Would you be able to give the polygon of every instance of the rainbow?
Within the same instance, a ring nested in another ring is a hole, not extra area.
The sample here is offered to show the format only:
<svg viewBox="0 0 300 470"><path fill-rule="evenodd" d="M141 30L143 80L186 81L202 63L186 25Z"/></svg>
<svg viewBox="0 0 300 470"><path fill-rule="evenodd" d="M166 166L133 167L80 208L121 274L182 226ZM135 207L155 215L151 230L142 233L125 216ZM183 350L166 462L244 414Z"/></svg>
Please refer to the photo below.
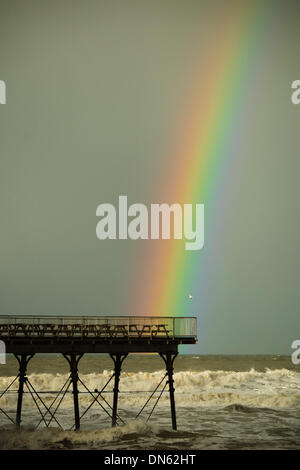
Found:
<svg viewBox="0 0 300 470"><path fill-rule="evenodd" d="M184 250L182 242L177 240L150 242L144 242L140 265L133 281L134 289L130 307L133 314L165 315L178 316L197 313L187 298L190 292L194 295L201 290L202 294L197 305L203 306L203 296L207 295L210 264L217 260L202 262L206 243L214 243L224 223L223 213L226 209L226 193L229 180L236 177L235 166L238 165L235 149L240 143L247 124L247 111L255 98L255 88L258 84L259 70L264 58L261 48L261 42L268 41L264 36L268 34L267 26L276 2L260 0L225 2L213 26L206 43L201 45L201 60L194 75L196 79L196 84L189 95L187 109L181 121L169 155L166 159L166 168L157 188L160 200L152 202L205 203L205 238L204 249L198 252L188 252Z"/></svg>

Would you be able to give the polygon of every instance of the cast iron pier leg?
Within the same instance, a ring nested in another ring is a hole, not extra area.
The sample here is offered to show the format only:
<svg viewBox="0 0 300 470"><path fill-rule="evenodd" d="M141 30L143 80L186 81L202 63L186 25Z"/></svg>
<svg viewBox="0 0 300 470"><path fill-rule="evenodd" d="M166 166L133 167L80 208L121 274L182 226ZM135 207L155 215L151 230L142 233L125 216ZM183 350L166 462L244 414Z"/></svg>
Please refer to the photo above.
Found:
<svg viewBox="0 0 300 470"><path fill-rule="evenodd" d="M174 391L175 391L174 385L173 372L173 364L176 357L178 353L160 353L160 354L164 361L166 366L166 370L168 375L169 393L170 399L171 414L172 422L172 428L173 430L177 430L176 414L175 403Z"/></svg>
<svg viewBox="0 0 300 470"><path fill-rule="evenodd" d="M75 430L79 430L80 428L80 416L79 412L78 389L78 365L79 361L83 355L83 354L77 356L76 358L77 354L75 353L71 353L68 358L68 355L64 354L63 355L67 360L68 361L70 366L71 378L73 389L74 412L75 424Z"/></svg>
<svg viewBox="0 0 300 470"><path fill-rule="evenodd" d="M115 377L113 393L114 393L113 398L113 404L112 423L112 427L115 427L117 423L117 414L118 400L119 384L121 371L121 367L124 360L127 356L127 354L117 353L115 354L110 354L110 355L114 362L114 373Z"/></svg>
<svg viewBox="0 0 300 470"><path fill-rule="evenodd" d="M18 398L17 405L16 420L16 424L18 428L20 428L21 422L22 407L24 388L24 384L27 379L26 375L27 367L28 364L30 360L33 356L34 354L31 355L21 354L19 358L19 356L15 354L16 359L18 360L19 366L19 377Z"/></svg>

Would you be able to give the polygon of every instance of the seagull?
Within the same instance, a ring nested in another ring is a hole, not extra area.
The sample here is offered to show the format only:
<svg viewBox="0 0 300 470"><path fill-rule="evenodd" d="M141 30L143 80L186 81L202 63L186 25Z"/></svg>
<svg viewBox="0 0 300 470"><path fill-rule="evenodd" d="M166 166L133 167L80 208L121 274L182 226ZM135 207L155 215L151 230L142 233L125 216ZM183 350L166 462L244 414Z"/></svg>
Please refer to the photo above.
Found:
<svg viewBox="0 0 300 470"><path fill-rule="evenodd" d="M192 294L190 293L188 296L191 301L193 298Z"/></svg>

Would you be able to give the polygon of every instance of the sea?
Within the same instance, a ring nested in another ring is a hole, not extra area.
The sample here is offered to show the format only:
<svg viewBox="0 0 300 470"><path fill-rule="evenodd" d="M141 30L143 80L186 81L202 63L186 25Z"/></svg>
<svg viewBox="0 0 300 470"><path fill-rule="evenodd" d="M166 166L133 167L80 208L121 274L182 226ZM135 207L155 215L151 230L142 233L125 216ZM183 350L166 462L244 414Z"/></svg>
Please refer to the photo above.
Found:
<svg viewBox="0 0 300 470"><path fill-rule="evenodd" d="M300 449L300 366L293 365L289 356L233 356L225 355L207 356L178 355L174 363L174 370L177 431L172 430L168 388L163 381L155 393L151 395L165 375L164 363L158 355L138 354L128 356L123 363L120 385L118 416L118 426L111 428L111 414L113 379L109 382L104 392L96 400L92 399L110 379L113 369L113 362L107 354L84 355L79 364L79 399L81 419L81 429L74 432L73 396L71 386L65 394L61 393L53 404L56 394L70 378L67 361L60 355L38 355L32 358L28 367L28 385L24 390L21 429L16 429L15 422L18 380L13 383L7 393L1 395L17 375L18 365L15 357L8 355L6 365L0 365L0 449L51 449L55 450L78 449L132 450L247 449ZM51 411L57 409L53 419L47 411L52 403Z"/></svg>

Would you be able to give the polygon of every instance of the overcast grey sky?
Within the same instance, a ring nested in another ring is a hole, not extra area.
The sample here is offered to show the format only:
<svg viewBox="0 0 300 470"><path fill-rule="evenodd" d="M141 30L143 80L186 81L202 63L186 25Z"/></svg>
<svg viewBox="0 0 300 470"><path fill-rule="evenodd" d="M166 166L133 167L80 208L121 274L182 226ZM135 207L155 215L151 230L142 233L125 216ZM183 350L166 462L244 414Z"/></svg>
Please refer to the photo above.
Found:
<svg viewBox="0 0 300 470"><path fill-rule="evenodd" d="M0 78L7 84L7 105L0 105L0 214L1 218L0 271L0 314L130 314L134 278L143 253L142 243L130 241L98 241L95 235L97 205L103 202L117 203L119 194L127 194L131 202L157 202L157 184L164 161L164 149L170 148L195 62L201 41L215 33L213 26L222 2L188 0L142 1L32 1L0 0ZM206 250L199 254L199 262L206 266L213 260L207 285L203 282L182 314L199 314L199 344L188 351L196 353L290 353L291 342L300 337L299 300L299 138L300 108L291 104L291 82L300 78L299 55L299 3L290 1L276 11L267 41L261 76L248 116L249 128L245 135L244 152L232 179L227 177L227 207L220 215L222 236L211 235ZM228 1L228 8L234 8L235 2ZM201 301L205 292L205 306Z"/></svg>

